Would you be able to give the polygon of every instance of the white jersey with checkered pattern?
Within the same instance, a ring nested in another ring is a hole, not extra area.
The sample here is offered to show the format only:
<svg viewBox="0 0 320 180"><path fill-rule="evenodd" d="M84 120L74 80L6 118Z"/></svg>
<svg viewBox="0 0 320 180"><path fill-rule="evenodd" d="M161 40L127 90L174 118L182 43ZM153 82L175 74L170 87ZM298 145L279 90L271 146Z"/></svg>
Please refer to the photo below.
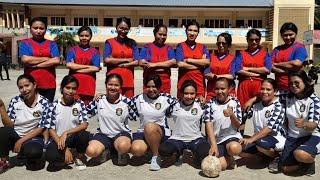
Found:
<svg viewBox="0 0 320 180"><path fill-rule="evenodd" d="M236 128L232 126L230 117L228 117L224 116L223 110L227 109L228 107L233 109L233 112L241 124L242 117L240 104L238 100L233 97L229 96L229 100L225 103L224 104L220 104L215 98L211 99L209 103L207 105L206 109L204 113L204 121L207 122L213 122L214 126L214 130L216 137L217 144L219 144L231 138L242 138L241 133L237 132L237 128Z"/></svg>
<svg viewBox="0 0 320 180"><path fill-rule="evenodd" d="M302 99L297 99L296 97L286 98L286 115L288 122L289 127L288 132L288 136L296 138L307 136L313 134L317 134L319 133L318 129L316 129L312 132L307 131L302 128L297 128L295 125L295 120L298 118L302 118L307 122L316 122L319 126L320 116L320 101L318 97L314 94L310 95L312 96Z"/></svg>
<svg viewBox="0 0 320 180"><path fill-rule="evenodd" d="M201 133L201 126L203 119L204 110L201 108L201 104L197 101L196 101L192 104L188 106L184 105L183 102L180 101L172 105L172 108L170 108L170 112L168 115L173 118L174 124L171 137L168 139L173 139L180 140L185 142L189 142L198 138L203 137Z"/></svg>
<svg viewBox="0 0 320 180"><path fill-rule="evenodd" d="M259 132L265 127L267 127L272 130L271 136L285 136L284 124L285 118L285 109L281 103L279 98L276 98L270 105L266 106L263 105L262 101L261 101L257 103L252 106L252 116L250 119L252 120L254 129L254 133L258 133Z"/></svg>
<svg viewBox="0 0 320 180"><path fill-rule="evenodd" d="M165 93L160 93L160 95L155 99L150 99L145 93L138 95L132 100L134 102L137 109L139 120L140 118L140 125L137 131L142 133L144 129L144 125L151 122L159 125L166 128L166 135L170 135L170 131L168 131L167 118L166 116L169 110L171 104L172 104L177 100L170 95Z"/></svg>
<svg viewBox="0 0 320 180"><path fill-rule="evenodd" d="M103 95L100 99L96 101L92 101L87 107L88 114L97 115L97 117L99 125L98 132L106 135L110 138L112 138L119 134L121 132L131 132L131 130L128 126L128 120L136 120L136 111L134 105L130 99L121 95L119 97L115 104L109 103L106 95Z"/></svg>
<svg viewBox="0 0 320 180"><path fill-rule="evenodd" d="M76 100L73 104L68 106L62 104L62 100L58 99L53 102L49 107L46 112L46 115L47 116L43 117L45 122L45 127L49 129L49 128L57 130L56 131L57 135L61 136L64 132L70 129L72 129L78 126L79 124L88 122L87 110L86 109L84 102L80 100Z"/></svg>
<svg viewBox="0 0 320 180"><path fill-rule="evenodd" d="M39 127L44 128L44 124L45 124L42 120L42 116L46 116L44 111L48 108L49 104L49 101L45 98L39 94L36 94L37 102L35 106L34 107L30 107L26 105L24 101L22 96L17 96L11 99L10 103L9 104L7 112L9 117L14 124L14 129L17 134L21 137L25 136L28 133L33 129L37 127Z"/></svg>

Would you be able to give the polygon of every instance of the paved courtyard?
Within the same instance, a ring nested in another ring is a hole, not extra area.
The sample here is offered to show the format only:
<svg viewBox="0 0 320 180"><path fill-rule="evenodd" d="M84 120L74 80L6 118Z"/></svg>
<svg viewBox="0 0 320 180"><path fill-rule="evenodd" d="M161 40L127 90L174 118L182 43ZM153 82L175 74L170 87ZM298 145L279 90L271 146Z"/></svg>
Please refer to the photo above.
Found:
<svg viewBox="0 0 320 180"><path fill-rule="evenodd" d="M75 168L63 170L54 173L46 171L46 169L34 172L25 170L25 167L16 167L0 175L0 180L7 180L24 179L28 180L41 179L41 180L50 179L60 180L65 179L87 179L85 180L94 179L128 179L132 180L139 179L208 179L200 174L200 170L193 167L185 163L180 166L176 166L174 165L156 172L152 172L148 170L148 164L141 165L139 166L129 165L122 167L116 166L112 164L111 160L107 161L107 162L97 166L89 167L84 171L80 171ZM221 173L218 179L270 179L274 180L279 179L283 180L290 179L320 179L320 156L318 156L316 163L316 176L312 177L302 176L298 177L286 176L282 174L272 174L268 172L268 169L257 160L250 162L248 166L241 164L245 164L240 160L239 163L239 167L234 170L228 170ZM18 90L16 86L16 78L24 71L12 70L10 72L11 81L0 81L0 96L7 106L11 98L18 94ZM97 74L97 92L105 92L104 80L105 76L105 68ZM135 94L138 94L142 92L142 70L135 70L135 84L139 84L135 90ZM57 85L56 98L61 96L59 89L59 84L64 75L65 75L69 72L65 69L57 69ZM172 74L172 94L176 95L177 71L173 69ZM94 133L97 126L97 122L95 118L91 118L89 130ZM247 127L245 134L252 134L252 122L247 122ZM138 126L138 122L130 122L130 127L135 131ZM316 88L317 94L320 95L320 87L319 84ZM1 121L0 126L2 126Z"/></svg>

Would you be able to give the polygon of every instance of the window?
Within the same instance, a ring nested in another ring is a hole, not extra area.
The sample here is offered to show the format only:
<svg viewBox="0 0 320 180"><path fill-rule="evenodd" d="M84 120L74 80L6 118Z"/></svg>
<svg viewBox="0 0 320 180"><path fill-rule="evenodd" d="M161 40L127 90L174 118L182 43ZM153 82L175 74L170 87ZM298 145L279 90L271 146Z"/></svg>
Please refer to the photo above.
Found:
<svg viewBox="0 0 320 180"><path fill-rule="evenodd" d="M182 19L182 23L181 26L185 25L183 26L185 26L192 21L196 21L196 19Z"/></svg>
<svg viewBox="0 0 320 180"><path fill-rule="evenodd" d="M113 26L113 18L104 18L104 24L102 25L107 26Z"/></svg>
<svg viewBox="0 0 320 180"><path fill-rule="evenodd" d="M245 26L245 24L244 20L236 20L236 28L244 28Z"/></svg>
<svg viewBox="0 0 320 180"><path fill-rule="evenodd" d="M178 19L169 19L169 27L178 27Z"/></svg>
<svg viewBox="0 0 320 180"><path fill-rule="evenodd" d="M262 28L262 20L248 20L248 26L254 28Z"/></svg>
<svg viewBox="0 0 320 180"><path fill-rule="evenodd" d="M205 22L205 27L208 28L228 28L230 26L230 22L229 19L206 19Z"/></svg>
<svg viewBox="0 0 320 180"><path fill-rule="evenodd" d="M66 25L65 21L65 17L51 17L51 25L59 26L63 26Z"/></svg>
<svg viewBox="0 0 320 180"><path fill-rule="evenodd" d="M80 17L76 17L78 18L74 18L74 26L98 26L98 18L94 18Z"/></svg>
<svg viewBox="0 0 320 180"><path fill-rule="evenodd" d="M143 18L139 19L139 25L141 25L145 27L154 27L159 24L163 24L163 19L159 19L155 18L151 19L141 19Z"/></svg>

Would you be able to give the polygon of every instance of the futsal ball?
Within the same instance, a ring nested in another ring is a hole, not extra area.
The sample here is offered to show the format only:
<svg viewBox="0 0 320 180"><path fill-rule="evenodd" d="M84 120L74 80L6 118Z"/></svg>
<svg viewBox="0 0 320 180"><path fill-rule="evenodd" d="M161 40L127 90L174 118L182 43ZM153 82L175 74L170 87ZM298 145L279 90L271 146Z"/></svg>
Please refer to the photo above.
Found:
<svg viewBox="0 0 320 180"><path fill-rule="evenodd" d="M221 165L219 159L216 157L210 155L203 159L203 160L201 164L201 167L203 174L209 177L215 177L219 176L219 174L221 170Z"/></svg>

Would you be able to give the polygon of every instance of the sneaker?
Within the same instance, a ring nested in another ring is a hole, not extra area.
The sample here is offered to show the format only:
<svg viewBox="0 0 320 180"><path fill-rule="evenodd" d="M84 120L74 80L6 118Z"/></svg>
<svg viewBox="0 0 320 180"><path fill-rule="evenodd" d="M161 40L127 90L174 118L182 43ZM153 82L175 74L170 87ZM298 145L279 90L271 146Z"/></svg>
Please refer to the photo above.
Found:
<svg viewBox="0 0 320 180"><path fill-rule="evenodd" d="M160 165L161 163L161 158L157 156L153 156L151 160L150 168L148 168L152 171L157 171L161 169Z"/></svg>
<svg viewBox="0 0 320 180"><path fill-rule="evenodd" d="M110 152L107 148L106 150L104 150L101 154L99 158L99 161L101 164L107 161L108 159L109 156L110 158Z"/></svg>
<svg viewBox="0 0 320 180"><path fill-rule="evenodd" d="M75 158L74 163L77 169L81 171L86 169L86 166L83 161L78 158Z"/></svg>
<svg viewBox="0 0 320 180"><path fill-rule="evenodd" d="M44 168L45 166L45 161L41 159L37 159L35 160L27 160L26 165L25 165L27 170L34 171L38 171Z"/></svg>
<svg viewBox="0 0 320 180"><path fill-rule="evenodd" d="M11 166L9 162L10 161L0 161L0 174L5 172L11 168Z"/></svg>
<svg viewBox="0 0 320 180"><path fill-rule="evenodd" d="M305 175L311 177L315 176L315 162L314 162L309 165L307 165L307 168L305 172Z"/></svg>
<svg viewBox="0 0 320 180"><path fill-rule="evenodd" d="M275 159L270 162L268 166L269 172L274 173L280 172L279 171L279 157L276 157Z"/></svg>
<svg viewBox="0 0 320 180"><path fill-rule="evenodd" d="M128 164L128 154L118 154L117 165L122 166L124 166Z"/></svg>
<svg viewBox="0 0 320 180"><path fill-rule="evenodd" d="M183 152L183 162L189 164L191 164L193 160L193 155L192 151L188 149L184 149Z"/></svg>
<svg viewBox="0 0 320 180"><path fill-rule="evenodd" d="M234 157L233 156L229 156L228 159L228 169L236 169L237 168L237 164Z"/></svg>
<svg viewBox="0 0 320 180"><path fill-rule="evenodd" d="M182 166L183 162L183 155L177 155L176 158L175 166Z"/></svg>

